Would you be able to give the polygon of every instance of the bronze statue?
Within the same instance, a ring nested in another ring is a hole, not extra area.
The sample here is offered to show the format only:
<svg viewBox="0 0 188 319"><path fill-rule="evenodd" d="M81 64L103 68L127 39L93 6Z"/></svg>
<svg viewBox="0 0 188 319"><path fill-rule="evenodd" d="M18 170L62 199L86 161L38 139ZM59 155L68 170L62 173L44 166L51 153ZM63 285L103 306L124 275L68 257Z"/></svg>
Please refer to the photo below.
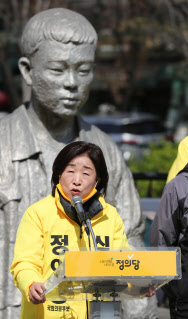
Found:
<svg viewBox="0 0 188 319"><path fill-rule="evenodd" d="M19 307L21 298L18 289L15 289L9 270L13 255L14 244L17 228L23 213L28 206L44 197L51 192L50 182L51 178L51 168L55 157L65 144L77 140L82 140L98 144L102 149L107 163L110 179L106 197L107 201L116 207L124 222L126 234L130 245L137 247L143 246L141 238L144 227L138 195L135 188L131 172L125 164L120 152L111 138L97 128L85 122L78 113L88 97L90 86L93 79L93 68L97 38L96 32L88 21L78 13L65 9L57 8L41 12L32 17L25 27L22 38L22 56L19 61L19 68L27 84L31 86L31 99L29 103L22 105L13 112L2 119L0 125L0 204L1 214L0 225L2 229L0 242L2 254L0 258L1 270L0 279L1 283L0 294L0 305L2 318L11 319L19 318ZM123 312L127 318L155 318L155 297L142 300L131 300L123 302Z"/></svg>

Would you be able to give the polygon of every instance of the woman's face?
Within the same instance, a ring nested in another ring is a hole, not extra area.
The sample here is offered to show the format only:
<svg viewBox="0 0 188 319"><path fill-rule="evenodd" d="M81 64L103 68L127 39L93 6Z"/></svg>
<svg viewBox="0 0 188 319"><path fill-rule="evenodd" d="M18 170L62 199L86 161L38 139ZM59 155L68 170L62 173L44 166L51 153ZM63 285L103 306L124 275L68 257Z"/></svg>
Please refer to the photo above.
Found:
<svg viewBox="0 0 188 319"><path fill-rule="evenodd" d="M86 197L92 190L94 188L97 181L97 176L94 164L93 163L90 159L87 154L83 154L79 156L78 156L71 160L71 161L67 166L62 174L60 178L60 183L64 192L66 196L70 199L75 195L79 195L82 198Z"/></svg>

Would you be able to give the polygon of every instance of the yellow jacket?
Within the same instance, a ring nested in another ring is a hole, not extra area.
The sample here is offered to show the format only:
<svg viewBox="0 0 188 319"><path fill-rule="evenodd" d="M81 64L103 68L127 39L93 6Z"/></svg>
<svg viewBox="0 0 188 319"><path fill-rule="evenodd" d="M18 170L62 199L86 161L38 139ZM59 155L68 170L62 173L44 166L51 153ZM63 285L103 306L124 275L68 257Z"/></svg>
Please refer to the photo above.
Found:
<svg viewBox="0 0 188 319"><path fill-rule="evenodd" d="M71 318L86 319L86 301L67 301L66 303L58 304L48 301L42 304L34 305L30 302L28 297L29 289L33 282L45 282L59 264L59 253L62 247L72 248L83 247L88 247L88 240L87 235L84 231L80 239L80 226L66 215L63 207L60 202L60 196L56 188L55 198L50 195L29 207L24 214L18 229L13 260L10 270L14 278L15 285L19 288L22 293L21 319ZM124 230L124 225L122 220L114 207L106 203L103 197L100 195L99 200L103 208L97 215L92 218L91 223L96 238L98 238L98 247L108 246L112 248L126 248L130 250ZM93 247L92 240L90 245Z"/></svg>
<svg viewBox="0 0 188 319"><path fill-rule="evenodd" d="M168 182L175 177L178 173L179 172L183 169L188 162L188 136L181 141L178 147L178 151L177 156L171 167L167 178L167 182Z"/></svg>

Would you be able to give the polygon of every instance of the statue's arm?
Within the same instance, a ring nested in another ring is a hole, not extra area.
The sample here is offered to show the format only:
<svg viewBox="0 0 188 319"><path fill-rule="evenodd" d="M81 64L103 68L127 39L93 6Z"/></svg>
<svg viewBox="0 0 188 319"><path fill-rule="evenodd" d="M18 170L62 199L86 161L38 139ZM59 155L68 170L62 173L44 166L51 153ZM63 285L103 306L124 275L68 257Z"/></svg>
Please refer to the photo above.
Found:
<svg viewBox="0 0 188 319"><path fill-rule="evenodd" d="M15 162L12 160L11 153L11 145L9 137L3 140L3 135L0 141L0 208L3 207L12 201L19 201L21 198L21 196L19 184L19 162ZM0 133L1 135L1 131L0 129Z"/></svg>
<svg viewBox="0 0 188 319"><path fill-rule="evenodd" d="M116 208L120 215L124 223L125 227L125 232L127 236L129 244L133 246L138 247L143 246L142 237L145 226L145 223L142 214L139 196L137 191L135 185L132 174L130 170L125 163L121 153L115 145L110 156L112 160L113 170L112 178L110 180L111 188L113 185L114 195L114 203L112 203ZM108 192L107 201L112 193L112 191Z"/></svg>

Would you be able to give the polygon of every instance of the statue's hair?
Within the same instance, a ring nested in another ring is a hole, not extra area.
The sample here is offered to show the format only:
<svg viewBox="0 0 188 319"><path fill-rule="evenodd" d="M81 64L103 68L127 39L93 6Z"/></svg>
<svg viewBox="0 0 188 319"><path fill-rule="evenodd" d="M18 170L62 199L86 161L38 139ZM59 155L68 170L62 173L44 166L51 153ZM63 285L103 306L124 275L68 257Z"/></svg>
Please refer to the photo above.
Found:
<svg viewBox="0 0 188 319"><path fill-rule="evenodd" d="M38 50L42 40L53 40L64 43L68 43L71 42L75 44L93 44L96 48L97 40L97 35L95 30L88 20L85 17L78 13L64 8L55 8L39 12L30 19L25 26L21 40L21 44L22 54L27 57L31 56L34 53Z"/></svg>

